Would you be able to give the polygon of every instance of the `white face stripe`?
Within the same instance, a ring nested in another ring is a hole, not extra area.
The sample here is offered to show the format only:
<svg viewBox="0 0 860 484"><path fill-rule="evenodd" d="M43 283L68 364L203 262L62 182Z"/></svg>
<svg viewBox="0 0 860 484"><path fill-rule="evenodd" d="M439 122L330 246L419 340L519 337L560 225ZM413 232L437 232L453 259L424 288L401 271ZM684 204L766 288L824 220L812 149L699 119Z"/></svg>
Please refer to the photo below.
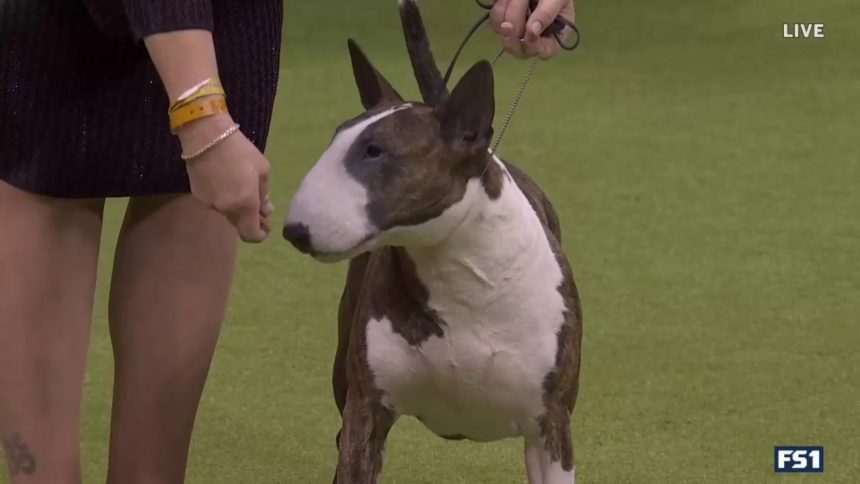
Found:
<svg viewBox="0 0 860 484"><path fill-rule="evenodd" d="M337 134L330 145L323 154L311 172L318 166L322 164L340 163L342 165L347 152L358 137L368 128L382 119L393 114L398 111L411 107L413 105L408 103L399 106L395 106L372 116L354 125L350 126ZM306 178L310 176L310 172Z"/></svg>
<svg viewBox="0 0 860 484"><path fill-rule="evenodd" d="M367 189L348 173L344 162L347 152L361 133L380 120L413 105L408 103L390 108L361 121L337 134L330 145L304 179L293 199L287 219L287 223L301 223L308 227L314 250L323 253L341 253L350 250L375 230L371 225L365 210L368 200Z"/></svg>
<svg viewBox="0 0 860 484"><path fill-rule="evenodd" d="M350 126L337 134L329 147L323 155L320 161L327 156L330 151L337 146L342 149L339 154L342 159L346 152L358 136L366 129L380 120L398 111L412 107L411 102L399 105L390 108L365 119L360 122Z"/></svg>

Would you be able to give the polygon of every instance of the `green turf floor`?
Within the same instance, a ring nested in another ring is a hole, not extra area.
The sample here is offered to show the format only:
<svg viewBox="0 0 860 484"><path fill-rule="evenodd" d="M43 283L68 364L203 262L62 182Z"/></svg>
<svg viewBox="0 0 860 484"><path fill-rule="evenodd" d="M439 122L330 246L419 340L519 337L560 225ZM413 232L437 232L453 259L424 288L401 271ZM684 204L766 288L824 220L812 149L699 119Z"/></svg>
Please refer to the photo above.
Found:
<svg viewBox="0 0 860 484"><path fill-rule="evenodd" d="M586 312L581 396L573 425L579 483L860 483L860 192L860 113L860 3L856 0L583 0L578 11L584 41L580 52L540 65L500 152L537 178L559 211ZM188 474L190 484L330 483L338 419L329 388L329 370L335 343L335 313L344 267L314 264L276 237L260 247L243 247L229 315L200 412ZM279 219L300 179L324 149L338 123L360 111L344 44L353 35L403 94L416 95L401 38L394 0L286 1L285 53L276 111L269 147ZM524 483L521 442L514 440L489 445L445 442L405 418L392 430L384 478L387 483ZM104 482L111 368L105 318L107 273L122 204L110 206L84 410L83 445L86 483ZM445 62L477 12L469 0L425 0L422 4L439 59ZM818 476L773 476L772 463L774 444L820 444L826 447L826 473ZM526 65L504 58L496 71L499 112L506 110ZM825 40L783 40L782 23L825 22ZM485 31L469 46L467 61L494 54L495 40Z"/></svg>

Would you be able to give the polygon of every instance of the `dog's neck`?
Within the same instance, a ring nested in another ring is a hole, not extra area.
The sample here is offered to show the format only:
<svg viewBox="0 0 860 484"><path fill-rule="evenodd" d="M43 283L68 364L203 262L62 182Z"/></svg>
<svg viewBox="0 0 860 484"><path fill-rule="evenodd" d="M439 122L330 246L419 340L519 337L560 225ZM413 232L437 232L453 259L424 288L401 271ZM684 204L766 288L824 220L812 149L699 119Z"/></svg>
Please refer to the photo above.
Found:
<svg viewBox="0 0 860 484"><path fill-rule="evenodd" d="M418 276L431 294L455 304L476 310L482 310L513 291L521 284L528 284L533 273L540 270L542 263L554 257L546 241L543 225L523 193L514 182L501 162L493 156L491 168L503 180L499 197L490 197L479 179L472 179L461 204L466 204L463 216L443 241L431 247L408 247L407 251L415 263Z"/></svg>

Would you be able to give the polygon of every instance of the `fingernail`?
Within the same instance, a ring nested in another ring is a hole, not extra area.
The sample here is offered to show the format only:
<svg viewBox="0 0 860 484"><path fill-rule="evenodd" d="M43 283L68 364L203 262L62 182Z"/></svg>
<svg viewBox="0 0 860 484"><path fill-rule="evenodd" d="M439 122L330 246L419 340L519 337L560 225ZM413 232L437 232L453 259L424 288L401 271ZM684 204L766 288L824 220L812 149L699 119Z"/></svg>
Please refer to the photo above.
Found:
<svg viewBox="0 0 860 484"><path fill-rule="evenodd" d="M536 21L531 24L530 28L530 32L532 33L535 38L540 36L543 30L542 25L539 21Z"/></svg>

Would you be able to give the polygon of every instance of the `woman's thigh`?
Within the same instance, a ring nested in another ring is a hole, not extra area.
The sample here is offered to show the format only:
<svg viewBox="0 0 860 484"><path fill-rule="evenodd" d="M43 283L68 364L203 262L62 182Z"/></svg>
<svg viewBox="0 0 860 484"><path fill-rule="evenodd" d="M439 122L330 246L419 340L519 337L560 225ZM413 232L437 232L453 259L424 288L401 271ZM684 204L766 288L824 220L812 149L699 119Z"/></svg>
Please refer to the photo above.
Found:
<svg viewBox="0 0 860 484"><path fill-rule="evenodd" d="M111 437L109 483L133 484L139 482L182 482L194 418L225 313L233 272L237 240L236 232L222 216L207 208L190 195L169 195L131 199L118 243L111 286L110 321L116 368Z"/></svg>
<svg viewBox="0 0 860 484"><path fill-rule="evenodd" d="M68 484L80 482L78 443L78 418L93 302L104 201L100 199L56 199L30 194L0 180L0 434L13 482Z"/></svg>

